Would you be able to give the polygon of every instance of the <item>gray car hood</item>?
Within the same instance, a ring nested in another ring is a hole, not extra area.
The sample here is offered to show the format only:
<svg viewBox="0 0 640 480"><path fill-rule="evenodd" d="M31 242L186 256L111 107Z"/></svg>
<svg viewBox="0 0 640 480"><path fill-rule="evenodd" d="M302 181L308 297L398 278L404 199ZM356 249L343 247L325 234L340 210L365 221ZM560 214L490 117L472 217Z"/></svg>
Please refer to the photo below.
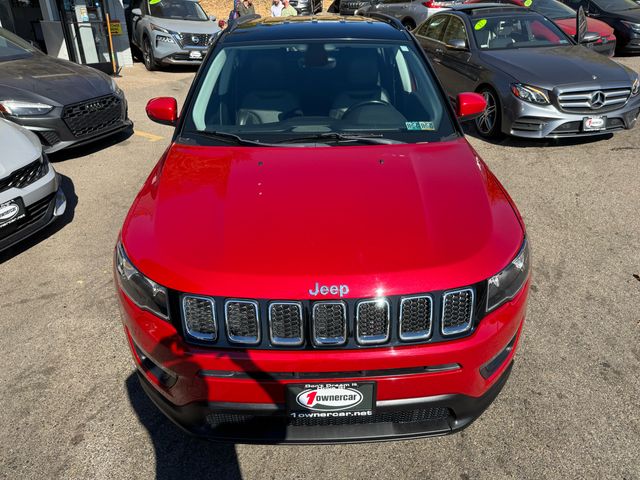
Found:
<svg viewBox="0 0 640 480"><path fill-rule="evenodd" d="M43 54L35 54L29 57L0 63L0 98L19 100L38 100L57 106L70 104L112 93L111 82L108 76L92 68L80 65L64 60L53 58Z"/></svg>
<svg viewBox="0 0 640 480"><path fill-rule="evenodd" d="M481 52L481 58L488 64L511 76L517 81L551 90L555 87L562 85L593 83L601 84L612 83L630 83L634 77L632 71L602 55L579 45L553 47L509 49ZM593 74L598 78L593 80Z"/></svg>
<svg viewBox="0 0 640 480"><path fill-rule="evenodd" d="M165 29L180 33L212 34L218 32L220 29L216 22L210 20L206 21L181 20L177 19L169 19L149 16L148 18L153 24Z"/></svg>
<svg viewBox="0 0 640 480"><path fill-rule="evenodd" d="M0 145L2 145L2 155L0 155L0 178L3 178L12 172L24 166L40 157L41 153L41 145L39 140L34 134L23 128L11 122L0 118Z"/></svg>

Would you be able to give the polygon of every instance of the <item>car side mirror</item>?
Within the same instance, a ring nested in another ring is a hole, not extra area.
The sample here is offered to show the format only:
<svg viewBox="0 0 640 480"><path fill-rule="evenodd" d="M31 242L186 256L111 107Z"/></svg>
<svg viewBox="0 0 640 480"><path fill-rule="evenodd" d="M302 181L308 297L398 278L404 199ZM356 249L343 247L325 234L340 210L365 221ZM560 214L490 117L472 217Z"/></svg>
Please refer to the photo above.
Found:
<svg viewBox="0 0 640 480"><path fill-rule="evenodd" d="M595 32L588 32L581 38L581 43L590 43L599 41L601 39L601 35Z"/></svg>
<svg viewBox="0 0 640 480"><path fill-rule="evenodd" d="M468 49L466 40L462 39L450 39L446 44L446 48L453 50L466 50Z"/></svg>
<svg viewBox="0 0 640 480"><path fill-rule="evenodd" d="M215 15L209 15L209 18L210 20L215 22L217 19Z"/></svg>
<svg viewBox="0 0 640 480"><path fill-rule="evenodd" d="M146 112L148 117L153 121L160 124L173 126L176 124L178 117L178 111L176 98L171 97L160 97L149 100L146 106Z"/></svg>
<svg viewBox="0 0 640 480"><path fill-rule="evenodd" d="M140 17L142 16L142 12L140 8L135 8L131 10L131 12L132 16L136 16Z"/></svg>
<svg viewBox="0 0 640 480"><path fill-rule="evenodd" d="M457 99L456 112L457 116L460 121L468 121L474 119L484 112L487 106L485 98L481 95L477 93L467 92L458 94Z"/></svg>

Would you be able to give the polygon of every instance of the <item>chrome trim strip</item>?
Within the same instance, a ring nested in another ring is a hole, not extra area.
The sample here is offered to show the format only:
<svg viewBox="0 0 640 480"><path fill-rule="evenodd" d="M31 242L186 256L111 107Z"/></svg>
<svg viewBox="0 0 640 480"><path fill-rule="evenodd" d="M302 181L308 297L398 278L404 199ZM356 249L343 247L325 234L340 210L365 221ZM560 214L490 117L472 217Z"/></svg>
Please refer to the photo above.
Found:
<svg viewBox="0 0 640 480"><path fill-rule="evenodd" d="M432 295L415 295L417 296L402 297L400 303L399 326L399 338L404 341L410 341L423 340L427 339L431 336L433 328L433 315L434 305ZM429 329L420 333L422 331L415 332L411 332L407 334L402 334L403 316L403 308L405 301L408 301L416 299L421 299L423 298L428 299L430 303L430 308Z"/></svg>
<svg viewBox="0 0 640 480"><path fill-rule="evenodd" d="M377 401L376 404L377 407L387 407L406 406L410 405L423 403L428 402L447 401L451 398L451 394L444 394L442 395L431 396L425 397L420 397L401 399L387 400Z"/></svg>
<svg viewBox="0 0 640 480"><path fill-rule="evenodd" d="M448 336L463 333L469 330L472 326L473 314L475 306L475 291L471 288L463 288L444 292L442 299L441 326L441 332L443 336ZM464 292L468 290L471 294L471 304L470 315L468 320L465 325L451 329L446 329L444 325L444 316L446 304L446 298L451 295Z"/></svg>
<svg viewBox="0 0 640 480"><path fill-rule="evenodd" d="M357 303L356 310L356 338L357 342L363 345L381 344L387 342L390 336L390 302L385 298L380 298L378 299L361 301ZM382 335L360 335L360 307L368 304L378 304L376 305L384 304L386 307L386 334Z"/></svg>
<svg viewBox="0 0 640 480"><path fill-rule="evenodd" d="M225 300L225 324L227 336L230 342L237 343L255 345L259 344L261 340L261 334L260 321L259 306L257 301L252 300L230 299ZM235 336L230 333L228 319L228 307L230 303L250 304L254 306L256 317L257 337Z"/></svg>
<svg viewBox="0 0 640 480"><path fill-rule="evenodd" d="M282 346L299 346L303 344L304 338L303 315L303 308L301 302L288 301L288 302L283 301L269 302L268 316L269 324L269 331L270 341L273 345ZM276 306L279 305L294 305L298 307L300 324L299 337L294 338L276 337L273 335L272 320L272 307Z"/></svg>
<svg viewBox="0 0 640 480"><path fill-rule="evenodd" d="M320 301L314 303L312 309L312 339L314 344L318 346L335 346L344 345L347 340L347 308L345 303L341 301ZM316 337L315 320L317 307L324 305L335 305L341 305L342 309L344 329L343 327L343 337Z"/></svg>
<svg viewBox="0 0 640 480"><path fill-rule="evenodd" d="M186 334L197 340L213 342L217 340L218 330L215 307L215 300L209 297L196 295L183 294L181 300L182 321ZM186 318L187 316L185 306L185 299L190 298L207 301L210 305L215 331L213 334L204 334L191 331L187 324Z"/></svg>

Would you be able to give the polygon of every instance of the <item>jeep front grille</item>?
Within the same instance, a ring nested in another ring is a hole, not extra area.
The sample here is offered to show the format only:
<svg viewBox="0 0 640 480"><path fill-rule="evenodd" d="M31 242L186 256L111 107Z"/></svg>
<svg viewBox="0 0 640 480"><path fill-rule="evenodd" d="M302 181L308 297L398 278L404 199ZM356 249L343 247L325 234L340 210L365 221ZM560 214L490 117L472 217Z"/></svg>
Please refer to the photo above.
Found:
<svg viewBox="0 0 640 480"><path fill-rule="evenodd" d="M469 289L463 289L461 290L451 291L444 294L443 299L442 330L443 335L452 335L461 333L470 329L473 315L474 295L473 290Z"/></svg>
<svg viewBox="0 0 640 480"><path fill-rule="evenodd" d="M303 326L302 305L298 302L274 302L269 305L269 319L270 337L272 345L291 346L301 345L304 341L303 332Z"/></svg>
<svg viewBox="0 0 640 480"><path fill-rule="evenodd" d="M365 345L370 344L379 344L387 342L389 338L390 316L390 309L389 302L384 298L379 300L371 300L358 303L356 314L356 321L357 339L358 343Z"/></svg>
<svg viewBox="0 0 640 480"><path fill-rule="evenodd" d="M215 301L209 297L189 296L182 297L182 308L185 330L188 335L198 340L215 341L217 336L217 326L215 312Z"/></svg>
<svg viewBox="0 0 640 480"><path fill-rule="evenodd" d="M627 88L593 89L593 87L588 89L561 91L558 95L558 104L561 110L572 113L582 113L595 114L602 112L610 111L624 106L630 97L631 89Z"/></svg>
<svg viewBox="0 0 640 480"><path fill-rule="evenodd" d="M470 335L485 314L486 281L459 289L404 296L389 296L377 298L348 298L332 300L294 300L240 299L171 292L172 311L180 313L182 331L187 342L200 345L224 348L283 349L354 349L441 342Z"/></svg>
<svg viewBox="0 0 640 480"><path fill-rule="evenodd" d="M225 316L228 339L235 343L250 344L254 345L260 343L260 331L258 305L254 300L228 300L225 304Z"/></svg>
<svg viewBox="0 0 640 480"><path fill-rule="evenodd" d="M433 313L432 300L430 296L416 296L401 299L401 305L399 325L399 334L401 340L413 340L426 339L430 337L431 333Z"/></svg>
<svg viewBox="0 0 640 480"><path fill-rule="evenodd" d="M347 332L347 326L346 305L342 302L318 302L313 305L312 318L313 342L317 345L322 346L331 345L336 346L345 344Z"/></svg>

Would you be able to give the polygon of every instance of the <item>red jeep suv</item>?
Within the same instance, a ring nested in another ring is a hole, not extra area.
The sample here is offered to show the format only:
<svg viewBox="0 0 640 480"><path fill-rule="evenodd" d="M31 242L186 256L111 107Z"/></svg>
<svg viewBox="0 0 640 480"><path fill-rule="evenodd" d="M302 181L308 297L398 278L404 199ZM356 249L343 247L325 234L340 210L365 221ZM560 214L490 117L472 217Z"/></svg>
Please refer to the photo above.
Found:
<svg viewBox="0 0 640 480"><path fill-rule="evenodd" d="M465 139L459 123L485 110L483 98L467 92L449 101L414 37L391 18L327 18L253 19L231 26L218 36L194 81L180 115L174 98L155 98L146 108L151 119L176 126L172 142L150 175L128 213L115 250L115 276L125 331L144 391L169 418L192 434L232 442L346 442L448 434L468 426L493 401L507 380L524 321L529 282L529 252L523 222L505 190Z"/></svg>

